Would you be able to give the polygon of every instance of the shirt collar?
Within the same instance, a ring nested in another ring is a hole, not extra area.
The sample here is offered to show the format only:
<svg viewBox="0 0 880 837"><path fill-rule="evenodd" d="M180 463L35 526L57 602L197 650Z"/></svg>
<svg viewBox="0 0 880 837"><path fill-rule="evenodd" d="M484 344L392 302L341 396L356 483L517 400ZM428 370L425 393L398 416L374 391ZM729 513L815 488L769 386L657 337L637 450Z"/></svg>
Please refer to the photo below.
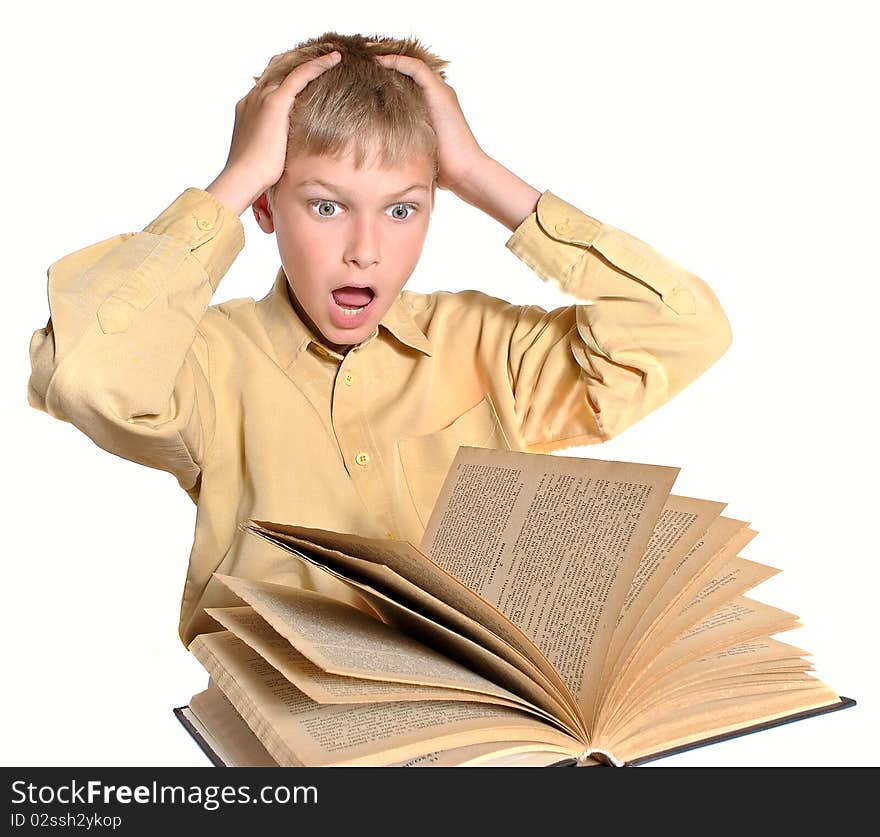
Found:
<svg viewBox="0 0 880 837"><path fill-rule="evenodd" d="M288 280L282 265L278 271L273 286L267 295L256 304L257 314L266 329L282 367L286 371L312 343L320 354L342 361L343 356L326 346L303 322L292 305L288 291ZM430 342L418 326L409 307L399 294L371 336L361 343L366 343L378 337L381 326L401 343L428 356L432 355Z"/></svg>

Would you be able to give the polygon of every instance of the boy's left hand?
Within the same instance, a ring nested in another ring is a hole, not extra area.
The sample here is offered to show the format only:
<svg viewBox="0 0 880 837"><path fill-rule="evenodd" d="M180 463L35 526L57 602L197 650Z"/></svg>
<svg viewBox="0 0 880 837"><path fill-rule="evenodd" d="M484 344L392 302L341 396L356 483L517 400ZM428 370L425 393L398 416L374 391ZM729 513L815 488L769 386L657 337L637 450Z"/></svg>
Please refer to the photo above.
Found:
<svg viewBox="0 0 880 837"><path fill-rule="evenodd" d="M439 171L437 184L439 188L454 191L456 184L466 179L467 175L486 158L469 127L459 104L456 92L444 79L430 69L422 60L408 56L394 54L376 55L376 60L386 67L400 72L413 78L423 91L429 107L433 126L437 135L439 150Z"/></svg>

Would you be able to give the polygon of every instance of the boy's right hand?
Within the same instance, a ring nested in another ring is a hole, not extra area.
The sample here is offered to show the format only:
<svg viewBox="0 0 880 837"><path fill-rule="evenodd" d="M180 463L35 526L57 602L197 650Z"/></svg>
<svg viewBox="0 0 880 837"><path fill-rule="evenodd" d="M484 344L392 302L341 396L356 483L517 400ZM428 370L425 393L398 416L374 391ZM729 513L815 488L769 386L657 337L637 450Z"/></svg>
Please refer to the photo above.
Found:
<svg viewBox="0 0 880 837"><path fill-rule="evenodd" d="M340 54L335 51L306 62L294 68L280 84L264 85L257 84L235 105L235 121L230 150L224 169L208 190L222 181L235 184L236 198L226 197L225 202L240 214L267 189L278 181L283 174L286 157L289 128L289 115L297 94L309 83L341 60ZM281 56L276 54L269 62L269 66Z"/></svg>

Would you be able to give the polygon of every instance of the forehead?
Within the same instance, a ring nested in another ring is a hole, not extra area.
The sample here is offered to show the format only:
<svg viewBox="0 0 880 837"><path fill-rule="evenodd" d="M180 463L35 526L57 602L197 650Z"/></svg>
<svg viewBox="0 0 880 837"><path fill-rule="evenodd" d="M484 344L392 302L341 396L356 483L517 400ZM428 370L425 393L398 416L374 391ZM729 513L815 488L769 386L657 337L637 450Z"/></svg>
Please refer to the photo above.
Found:
<svg viewBox="0 0 880 837"><path fill-rule="evenodd" d="M395 195L412 186L419 185L430 189L433 181L433 160L426 154L417 154L395 165L383 162L375 155L367 158L359 169L355 167L355 158L351 151L339 157L309 154L289 155L283 178L287 191L326 191L325 187L318 185L302 185L308 181L320 180L324 184L335 186L348 197L358 197L364 199L383 198Z"/></svg>

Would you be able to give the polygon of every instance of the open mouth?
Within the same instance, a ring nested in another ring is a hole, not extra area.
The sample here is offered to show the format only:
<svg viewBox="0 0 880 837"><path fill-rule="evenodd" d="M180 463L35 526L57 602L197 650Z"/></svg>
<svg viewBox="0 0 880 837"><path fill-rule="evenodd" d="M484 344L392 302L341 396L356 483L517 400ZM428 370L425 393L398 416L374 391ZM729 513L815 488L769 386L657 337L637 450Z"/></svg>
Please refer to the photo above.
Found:
<svg viewBox="0 0 880 837"><path fill-rule="evenodd" d="M354 286L350 285L335 289L331 293L334 302L344 317L355 317L369 307L375 297L373 289L367 286Z"/></svg>

